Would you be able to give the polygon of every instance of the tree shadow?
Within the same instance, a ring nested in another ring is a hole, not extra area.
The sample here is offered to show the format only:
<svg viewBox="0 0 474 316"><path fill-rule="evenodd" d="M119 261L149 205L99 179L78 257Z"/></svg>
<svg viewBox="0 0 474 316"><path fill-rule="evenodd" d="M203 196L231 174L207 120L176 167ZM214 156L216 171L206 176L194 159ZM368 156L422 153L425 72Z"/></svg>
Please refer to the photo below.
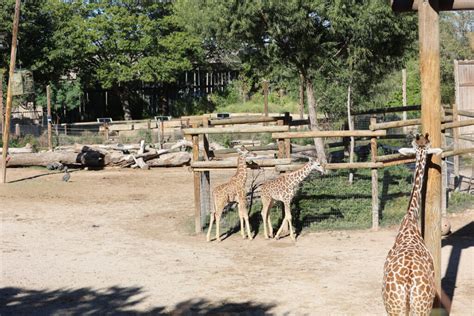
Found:
<svg viewBox="0 0 474 316"><path fill-rule="evenodd" d="M54 175L59 174L57 175L64 174L64 172L62 171L52 171L54 172L49 172L42 174L31 176L10 181L7 183L15 183L24 181L31 180L42 177L52 175ZM69 169L69 173L71 173L79 171L80 170L73 170ZM62 180L62 178L59 179Z"/></svg>
<svg viewBox="0 0 474 316"><path fill-rule="evenodd" d="M452 302L454 297L459 266L461 259L462 251L467 248L474 247L474 221L473 221L459 229L442 240L442 247L448 246L452 246L447 268L441 282L442 282L442 288L445 299L442 298L443 305L447 310L449 314L450 310L450 302Z"/></svg>
<svg viewBox="0 0 474 316"><path fill-rule="evenodd" d="M146 297L146 293L140 287L121 287L116 286L101 290L89 288L46 290L36 290L12 287L0 288L0 314L5 316L10 315L128 315L270 315L269 311L274 308L275 304L262 304L248 301L240 303L228 302L212 302L205 299L192 299L181 302L170 308L163 306L154 307L144 311L138 309L138 304L142 303Z"/></svg>

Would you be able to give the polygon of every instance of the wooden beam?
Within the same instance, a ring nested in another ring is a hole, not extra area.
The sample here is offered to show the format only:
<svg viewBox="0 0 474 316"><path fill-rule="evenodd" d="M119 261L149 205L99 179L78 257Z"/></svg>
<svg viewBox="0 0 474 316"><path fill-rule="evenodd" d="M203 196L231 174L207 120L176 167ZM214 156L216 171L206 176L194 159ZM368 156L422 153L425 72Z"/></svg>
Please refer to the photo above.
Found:
<svg viewBox="0 0 474 316"><path fill-rule="evenodd" d="M457 115L462 116L470 117L474 118L474 112L472 111L461 110L457 110ZM446 109L445 112L453 115L454 116L454 109ZM454 121L454 117L453 118ZM454 105L453 106L454 108Z"/></svg>
<svg viewBox="0 0 474 316"><path fill-rule="evenodd" d="M371 124L369 125L370 130L377 130L402 127L411 126L421 125L421 119L411 119L409 120L404 120L387 122ZM443 117L443 122L451 122L452 120L452 116L447 116Z"/></svg>
<svg viewBox="0 0 474 316"><path fill-rule="evenodd" d="M439 11L465 10L474 10L474 1L470 0L439 0ZM391 0L391 5L392 9L396 12L400 12L415 11L419 9L418 1L414 0Z"/></svg>
<svg viewBox="0 0 474 316"><path fill-rule="evenodd" d="M10 60L9 75L7 90L7 95L5 116L3 130L3 141L2 164L1 162L2 170L2 183L6 183L6 166L8 150L10 129L11 113L13 94L12 96L13 81L13 77L15 66L16 61L17 43L18 29L19 25L20 13L21 0L16 0L15 5L14 17L13 21L12 40Z"/></svg>
<svg viewBox="0 0 474 316"><path fill-rule="evenodd" d="M261 151L274 150L278 150L278 149L277 145L273 144L269 144L271 145L257 146L246 146L246 149L250 151ZM221 149L213 150L214 155L219 155L228 154L237 153L237 149L235 148L227 148L225 149Z"/></svg>
<svg viewBox="0 0 474 316"><path fill-rule="evenodd" d="M387 134L385 130L375 131L359 130L347 131L341 130L343 131L311 131L295 132L291 132L273 133L271 137L275 139L296 138L304 138L325 137L373 137L384 136Z"/></svg>
<svg viewBox="0 0 474 316"><path fill-rule="evenodd" d="M0 128L3 132L4 120L4 113L3 96L3 79L4 75L3 73L3 69L0 69Z"/></svg>
<svg viewBox="0 0 474 316"><path fill-rule="evenodd" d="M361 162L357 162L353 163L329 163L325 165L325 169L327 170L350 169L358 169L377 168L381 168L383 167L383 163ZM284 165L277 165L275 166L275 170L280 172L293 171L298 169L302 167L304 164L286 164Z"/></svg>
<svg viewBox="0 0 474 316"><path fill-rule="evenodd" d="M452 156L456 156L470 153L474 153L474 147L470 147L472 148L467 148L451 150L443 152L442 154L442 158L444 158Z"/></svg>
<svg viewBox="0 0 474 316"><path fill-rule="evenodd" d="M222 125L244 124L260 123L271 122L275 122L280 119L283 119L283 117L272 117L257 115L259 116L248 116L236 117L221 119L211 119L209 125L213 126Z"/></svg>
<svg viewBox="0 0 474 316"><path fill-rule="evenodd" d="M386 107L379 109L374 109L363 111L355 111L354 110L353 115L358 115L377 114L381 114L398 112L409 111L417 111L421 109L421 105L409 105L407 106L390 107Z"/></svg>
<svg viewBox="0 0 474 316"><path fill-rule="evenodd" d="M419 1L418 13L419 27L419 43L420 65L421 91L421 122L423 134L428 132L432 148L441 148L441 104L440 81L440 52L439 29L439 10L438 1ZM424 214L424 221L422 218L422 230L426 246L432 255L434 260L435 282L437 293L441 295L441 185L441 155L433 155L430 162L427 165L427 183L425 189L424 199L422 199L422 210L421 214ZM439 304L435 303L435 308L439 307Z"/></svg>
<svg viewBox="0 0 474 316"><path fill-rule="evenodd" d="M188 135L211 134L238 133L262 133L267 132L271 133L276 132L282 132L290 130L288 126L233 126L235 127L211 128L193 128L183 129L183 133Z"/></svg>
<svg viewBox="0 0 474 316"><path fill-rule="evenodd" d="M371 176L372 198L372 230L377 231L379 228L379 208L380 202L379 204L378 189L378 172L377 168L371 168ZM371 162L376 164L377 153L378 149L377 144L377 137L372 137L370 142L371 154ZM376 123L376 116L372 116L370 121L371 125Z"/></svg>
<svg viewBox="0 0 474 316"><path fill-rule="evenodd" d="M236 168L237 164L237 159L233 160L229 160L215 161L217 160L209 161L193 161L191 164L191 168L221 168L219 169L226 168ZM291 158L273 159L256 159L251 157L246 159L248 167L253 167L251 166L260 167L272 167L278 165L291 164L292 160Z"/></svg>
<svg viewBox="0 0 474 316"><path fill-rule="evenodd" d="M441 127L442 130L447 129L460 127L474 125L474 119L469 119L467 120L459 121L442 124Z"/></svg>

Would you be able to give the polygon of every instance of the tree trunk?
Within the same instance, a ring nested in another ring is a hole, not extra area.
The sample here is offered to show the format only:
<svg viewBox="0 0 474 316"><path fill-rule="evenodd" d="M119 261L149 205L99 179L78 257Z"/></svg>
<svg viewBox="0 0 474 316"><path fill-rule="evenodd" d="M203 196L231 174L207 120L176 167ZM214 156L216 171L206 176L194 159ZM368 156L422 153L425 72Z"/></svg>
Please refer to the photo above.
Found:
<svg viewBox="0 0 474 316"><path fill-rule="evenodd" d="M314 96L313 85L312 81L308 76L304 80L306 86L306 90L308 105L308 110L310 125L311 130L319 131L320 130L318 126L317 118L316 101ZM318 158L321 163L327 163L327 160L325 152L324 142L322 138L314 138L314 142L317 155Z"/></svg>
<svg viewBox="0 0 474 316"><path fill-rule="evenodd" d="M304 117L304 98L305 82L303 74L300 73L300 77L299 92L299 109L300 119L303 119Z"/></svg>
<svg viewBox="0 0 474 316"><path fill-rule="evenodd" d="M124 120L132 120L132 118L129 101L128 94L126 88L122 87L115 87L115 89L116 93L119 98L120 104L121 104L124 115Z"/></svg>
<svg viewBox="0 0 474 316"><path fill-rule="evenodd" d="M3 100L3 72L4 71L0 70L0 127L3 134L4 120L4 116L3 111L4 113Z"/></svg>

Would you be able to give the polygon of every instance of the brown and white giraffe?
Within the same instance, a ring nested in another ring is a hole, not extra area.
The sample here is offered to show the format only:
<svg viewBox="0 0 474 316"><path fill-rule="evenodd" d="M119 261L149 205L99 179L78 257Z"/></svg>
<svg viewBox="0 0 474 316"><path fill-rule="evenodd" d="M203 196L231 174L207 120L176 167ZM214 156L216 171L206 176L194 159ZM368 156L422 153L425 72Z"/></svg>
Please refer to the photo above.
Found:
<svg viewBox="0 0 474 316"><path fill-rule="evenodd" d="M324 174L325 170L318 161L310 159L311 160L301 168L292 172L284 174L275 179L265 182L261 187L261 199L263 207L261 214L263 219L264 229L264 235L266 239L273 237L273 230L269 212L274 200L282 201L284 205L285 215L281 225L274 238L278 239L285 225L288 224L291 238L295 241L295 236L291 222L292 218L291 211L291 202L299 185L314 169Z"/></svg>
<svg viewBox="0 0 474 316"><path fill-rule="evenodd" d="M427 134L423 136L417 135L413 143L413 148L403 148L399 150L403 155L416 154L416 166L414 174L414 182L407 212L402 221L393 246L389 252L385 262L382 292L385 309L389 315L430 315L435 295L434 265L432 256L424 244L418 224L419 212L421 201L421 194L427 157L430 154L439 154L443 151L438 148L430 148L430 143Z"/></svg>
<svg viewBox="0 0 474 316"><path fill-rule="evenodd" d="M245 237L244 226L246 226L248 237L251 241L252 237L250 230L249 218L248 214L246 192L247 169L246 158L250 155L256 156L243 146L237 149L239 156L237 162L237 171L231 178L229 181L214 188L212 195L214 203L214 209L210 216L210 222L207 237L207 241L210 241L210 235L214 221L216 221L216 240L221 242L220 233L220 220L225 206L232 202L236 201L238 204L238 209L240 221L241 234L244 239Z"/></svg>

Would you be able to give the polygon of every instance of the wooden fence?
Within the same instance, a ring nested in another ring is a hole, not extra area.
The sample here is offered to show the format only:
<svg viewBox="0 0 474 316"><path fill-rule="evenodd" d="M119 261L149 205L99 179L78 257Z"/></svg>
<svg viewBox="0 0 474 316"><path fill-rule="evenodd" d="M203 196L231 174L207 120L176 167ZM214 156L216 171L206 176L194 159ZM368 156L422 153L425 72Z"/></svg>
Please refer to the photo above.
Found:
<svg viewBox="0 0 474 316"><path fill-rule="evenodd" d="M210 171L223 169L236 168L235 162L209 160L217 151L210 151L208 134L270 133L278 145L258 146L247 147L251 151L278 150L276 159L253 159L254 164L248 166L252 168L273 168L277 171L284 172L294 170L301 167L301 164L296 164L290 159L294 150L290 139L324 137L324 138L347 137L370 139L370 162L336 163L330 163L326 165L326 169L350 169L367 168L371 169L372 195L372 229L377 230L379 225L379 211L378 176L377 169L402 164L414 162L414 157L404 156L400 154L382 155L377 155L377 139L382 138L400 138L399 135L389 135L386 130L406 126L415 126L420 124L420 119L379 123L374 114L396 112L411 110L419 110L418 106L396 108L392 110L384 109L379 112L372 110L369 130L302 131L293 131L290 127L308 123L307 119L295 123L287 112L284 116L272 117L233 118L214 120L204 116L201 122L195 121L192 128L182 129L185 136L193 140L193 161L191 165L194 177L195 229L196 233L201 232L203 227L206 214L211 210L210 177ZM448 129L452 129L455 138L454 144L457 140L455 130L462 126L474 125L474 120L453 121L453 116L445 116L442 125L443 132ZM461 149L444 147L443 158L469 153L474 153L474 147ZM274 122L274 126L239 125L248 124L267 123ZM200 152L199 143L201 137L204 147ZM224 149L221 153L231 153L233 149ZM356 115L367 115L367 113L361 113ZM467 116L474 114L469 112ZM337 143L338 147L343 143Z"/></svg>

